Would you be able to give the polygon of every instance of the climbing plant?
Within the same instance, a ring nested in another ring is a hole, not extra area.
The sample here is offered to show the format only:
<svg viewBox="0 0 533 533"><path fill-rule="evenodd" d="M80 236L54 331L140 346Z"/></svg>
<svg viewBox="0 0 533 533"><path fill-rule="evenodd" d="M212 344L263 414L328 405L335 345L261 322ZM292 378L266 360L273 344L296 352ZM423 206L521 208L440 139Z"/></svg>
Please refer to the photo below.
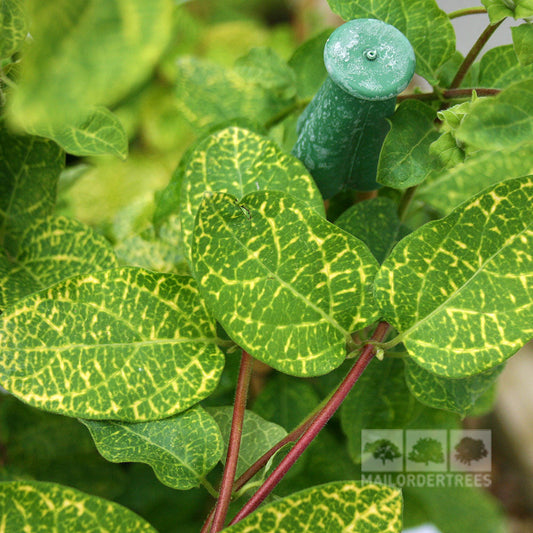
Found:
<svg viewBox="0 0 533 533"><path fill-rule="evenodd" d="M6 0L0 6L0 531L256 531L400 532L405 527L431 521L444 532L503 531L503 517L491 498L476 488L400 486L391 479L365 480L363 464L368 454L384 467L402 460L401 444L387 435L364 442L362 430L458 431L462 416L490 411L497 377L508 359L533 337L533 158L533 9L528 1L484 0L482 5L446 14L431 0L329 0L331 11L348 23L334 33L320 19L277 2L134 0ZM488 25L465 58L456 49L452 18L483 16ZM429 433L409 455L415 463L448 465L442 443ZM511 44L481 51L506 17L517 19ZM484 450L466 464L488 455L484 441L465 436ZM293 17L293 24L273 24L275 13Z"/></svg>

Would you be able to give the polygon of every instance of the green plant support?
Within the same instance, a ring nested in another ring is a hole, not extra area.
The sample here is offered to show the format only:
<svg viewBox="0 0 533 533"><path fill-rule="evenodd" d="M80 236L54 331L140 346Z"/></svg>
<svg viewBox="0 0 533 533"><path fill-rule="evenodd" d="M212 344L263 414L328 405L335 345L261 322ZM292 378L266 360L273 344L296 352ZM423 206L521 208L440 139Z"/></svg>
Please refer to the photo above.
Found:
<svg viewBox="0 0 533 533"><path fill-rule="evenodd" d="M407 38L394 27L376 19L357 19L348 22L336 29L327 41L324 52L325 65L329 75L298 121L297 130L298 137L293 152L307 167L325 198L330 198L340 191L351 189L366 191L381 187L376 181L376 173L380 150L389 128L386 118L394 112L397 95L405 89L414 74L415 64L414 52Z"/></svg>

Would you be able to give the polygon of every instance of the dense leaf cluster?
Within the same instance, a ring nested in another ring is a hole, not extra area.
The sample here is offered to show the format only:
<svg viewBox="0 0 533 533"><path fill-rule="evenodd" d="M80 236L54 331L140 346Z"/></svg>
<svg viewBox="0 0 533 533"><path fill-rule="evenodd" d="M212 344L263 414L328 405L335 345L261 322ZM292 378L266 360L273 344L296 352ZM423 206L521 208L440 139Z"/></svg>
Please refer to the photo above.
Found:
<svg viewBox="0 0 533 533"><path fill-rule="evenodd" d="M0 385L7 391L0 396L0 514L7 531L73 531L86 526L108 531L160 531L198 531L209 508L204 491L175 492L202 486L216 498L221 466L235 430L231 409L239 353L246 352L266 371L252 385L253 400L243 418L233 497L252 496L294 441L306 433L318 412L336 402L333 391L364 345L371 356L375 343L385 358L372 360L332 421L276 489L277 498L231 527L227 531L402 531L402 511L407 525L430 520L454 533L469 523L469 514L491 513L496 532L501 517L485 496L468 492L469 508L454 512L455 524L445 522L455 498L404 490L359 482L362 451L386 463L402 455L389 440L361 450L361 429L455 429L461 416L490 410L495 380L509 358L533 337L533 32L529 22L512 29L513 44L494 48L474 63L457 52L451 19L431 0L328 0L332 11L345 19L376 18L396 27L409 38L417 59L417 71L432 87L432 93L403 95L391 117L375 177L380 188L363 200L354 186L325 201L304 163L291 154L298 118L325 79L322 48L331 30L323 30L294 50L290 29L268 30L254 1L244 17L238 2L209 1L201 10L196 2L97 0L7 0L0 7ZM529 1L484 0L492 26L506 17L533 17ZM407 458L424 464L446 462L438 441L421 439ZM377 324L389 325L389 338L370 338ZM32 450L35 427L44 444ZM61 439L76 434L62 449ZM136 185L146 193L135 198Z"/></svg>

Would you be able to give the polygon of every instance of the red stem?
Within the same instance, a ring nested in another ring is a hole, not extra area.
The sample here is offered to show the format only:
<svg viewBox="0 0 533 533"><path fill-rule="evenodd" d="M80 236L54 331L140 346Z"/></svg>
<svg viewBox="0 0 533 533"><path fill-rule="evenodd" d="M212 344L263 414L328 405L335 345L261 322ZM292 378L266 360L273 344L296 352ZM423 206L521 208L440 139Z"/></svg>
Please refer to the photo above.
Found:
<svg viewBox="0 0 533 533"><path fill-rule="evenodd" d="M309 426L318 413L314 412L296 428L270 449L243 473L235 482L233 488L234 492L239 490L256 474L265 466L274 454L286 445L296 441ZM206 519L200 533L209 533L215 510L214 506Z"/></svg>
<svg viewBox="0 0 533 533"><path fill-rule="evenodd" d="M211 527L211 533L216 533L224 528L227 513L231 498L237 465L241 440L243 423L252 368L252 357L243 349L236 391L231 428L225 466L223 474L218 498Z"/></svg>
<svg viewBox="0 0 533 533"><path fill-rule="evenodd" d="M450 86L450 89L454 89L460 86L469 69L481 51L484 46L492 35L504 20L505 19L493 25L489 25L483 32L468 53L460 67Z"/></svg>
<svg viewBox="0 0 533 533"><path fill-rule="evenodd" d="M374 342L382 342L390 326L385 322L380 322L377 327L372 338L372 343L365 344L360 356L343 381L324 407L312 421L302 436L258 490L243 507L230 523L230 525L239 522L258 507L276 486L321 430L339 407L374 356L375 352Z"/></svg>

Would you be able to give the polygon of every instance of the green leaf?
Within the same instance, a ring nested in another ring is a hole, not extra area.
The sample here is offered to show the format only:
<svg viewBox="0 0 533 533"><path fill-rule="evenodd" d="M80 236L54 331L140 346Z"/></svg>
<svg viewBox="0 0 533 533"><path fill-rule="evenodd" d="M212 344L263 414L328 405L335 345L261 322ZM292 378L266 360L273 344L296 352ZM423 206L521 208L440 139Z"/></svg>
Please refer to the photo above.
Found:
<svg viewBox="0 0 533 533"><path fill-rule="evenodd" d="M217 425L211 416L198 405L171 418L146 422L132 423L113 421L98 421L82 420L89 430L99 451L106 460L113 462L142 462L150 465L160 481L166 485L176 489L186 490L200 485L207 474L221 458L223 449L222 437Z"/></svg>
<svg viewBox="0 0 533 533"><path fill-rule="evenodd" d="M93 419L111 419L131 421L142 421L167 417L184 410L209 395L217 384L223 365L223 355L216 345L216 325L207 312L192 278L155 273L135 268L121 268L71 278L46 290L22 299L0 317L0 383L10 392L24 401L39 408L71 416Z"/></svg>
<svg viewBox="0 0 533 533"><path fill-rule="evenodd" d="M405 501L404 512L405 527L413 527L425 523L433 523L443 533L504 533L508 531L505 516L499 503L485 490L466 487L433 487L429 490L425 487L404 487L403 492Z"/></svg>
<svg viewBox="0 0 533 533"><path fill-rule="evenodd" d="M425 225L402 240L382 266L375 280L375 296L384 316L400 333L399 337L417 364L437 375L454 378L467 377L493 368L511 356L533 336L533 300L531 293L532 266L531 243L533 216L533 177L511 179L489 188L457 208L446 218Z"/></svg>
<svg viewBox="0 0 533 533"><path fill-rule="evenodd" d="M514 19L527 18L533 16L533 0L481 0L482 3L487 9L491 24L495 24L506 17L513 17Z"/></svg>
<svg viewBox="0 0 533 533"><path fill-rule="evenodd" d="M279 425L266 421L262 417L251 411L247 410L244 417L242 434L237 467L236 476L238 478L263 455L287 435L287 431ZM226 456L230 434L233 414L233 406L218 407L208 408L209 414L214 418L220 429L224 445L225 452L222 456L222 462L225 463Z"/></svg>
<svg viewBox="0 0 533 533"><path fill-rule="evenodd" d="M233 195L239 199L247 194L260 190L275 190L284 191L306 202L320 214L324 214L323 199L311 176L303 165L296 157L285 153L271 140L248 130L237 127L229 127L213 134L202 140L188 156L183 176L180 207L180 215L186 256L190 257L195 217L201 203L206 194L213 192L224 192ZM180 172L175 172L173 179L180 180Z"/></svg>
<svg viewBox="0 0 533 533"><path fill-rule="evenodd" d="M483 56L479 64L479 76L478 85L482 87L489 87L503 89L520 81L529 79L533 77L533 67L530 65L521 65L516 52L512 45L504 45L488 50Z"/></svg>
<svg viewBox="0 0 533 533"><path fill-rule="evenodd" d="M70 533L74 531L94 531L120 533L135 532L157 533L150 525L130 510L113 502L57 484L32 481L17 481L15 482L0 482L0 512L2 529L7 532L15 532L30 531L34 533Z"/></svg>
<svg viewBox="0 0 533 533"><path fill-rule="evenodd" d="M409 232L408 228L401 223L397 213L398 209L397 204L389 198L379 197L357 203L341 214L335 222L337 226L361 240L367 245L379 263L383 262L396 243Z"/></svg>
<svg viewBox="0 0 533 533"><path fill-rule="evenodd" d="M475 405L478 399L491 387L502 370L503 366L498 366L484 373L461 379L450 379L435 375L419 366L414 361L406 360L406 380L410 391L420 402L433 408L442 409L457 413L464 417Z"/></svg>
<svg viewBox="0 0 533 533"><path fill-rule="evenodd" d="M519 26L511 28L514 47L516 54L521 65L526 66L533 63L533 25L529 24L523 24Z"/></svg>
<svg viewBox="0 0 533 533"><path fill-rule="evenodd" d="M399 189L404 189L416 185L425 180L430 171L433 159L429 152L429 145L439 137L434 125L435 112L430 106L415 100L403 101L390 119L391 129L386 137L381 151L378 168L377 181L384 185Z"/></svg>
<svg viewBox="0 0 533 533"><path fill-rule="evenodd" d="M417 403L409 391L405 382L403 362L399 359L387 357L383 361L373 360L363 374L344 402L341 408L341 420L342 428L348 439L348 450L353 460L357 462L361 461L361 429L374 429L401 428L406 426L416 413Z"/></svg>
<svg viewBox="0 0 533 533"><path fill-rule="evenodd" d="M283 374L276 374L268 380L253 403L253 411L268 420L276 423L288 430L296 428L312 411L320 402L320 398L310 384L300 379L291 377Z"/></svg>
<svg viewBox="0 0 533 533"><path fill-rule="evenodd" d="M473 154L462 163L433 176L425 182L417 192L416 198L427 202L444 214L448 214L461 203L481 191L488 186L498 183L505 178L519 177L533 173L533 163L531 156L533 149L533 143L530 142L512 150L484 151Z"/></svg>
<svg viewBox="0 0 533 533"><path fill-rule="evenodd" d="M248 79L236 69L232 69L213 63L191 57L181 57L177 63L177 95L179 107L187 120L198 130L206 129L218 124L235 119L244 118L263 124L279 113L285 110L292 100L276 94L272 88L264 87L261 80L256 78Z"/></svg>
<svg viewBox="0 0 533 533"><path fill-rule="evenodd" d="M79 156L89 156L110 154L125 160L128 152L128 141L125 130L116 115L104 107L98 107L77 123L65 125L42 124L28 128L29 133L49 138L53 140L63 148L68 153Z"/></svg>
<svg viewBox="0 0 533 533"><path fill-rule="evenodd" d="M118 266L116 257L110 245L105 238L97 234L87 226L74 220L63 217L49 217L32 224L21 237L16 255L7 254L0 249L0 310L12 304L22 297L46 288L62 280L75 275L88 274L100 269L108 269Z"/></svg>
<svg viewBox="0 0 533 533"><path fill-rule="evenodd" d="M51 214L55 204L57 184L60 173L64 165L65 157L64 152L54 143L48 140L26 135L17 135L10 133L0 122L0 245L12 254L16 253L18 238L34 220Z"/></svg>
<svg viewBox="0 0 533 533"><path fill-rule="evenodd" d="M23 0L3 0L0 4L0 59L8 58L19 49L20 45L26 36L27 30L26 18Z"/></svg>
<svg viewBox="0 0 533 533"><path fill-rule="evenodd" d="M154 0L148 3L143 0L58 0L50 4L35 0L30 0L28 10L33 24L29 27L34 43L28 49L23 61L20 82L11 102L12 118L18 123L44 127L71 124L84 117L93 106L113 104L123 97L135 86L146 78L168 42L172 26L172 0Z"/></svg>
<svg viewBox="0 0 533 533"><path fill-rule="evenodd" d="M189 274L188 268L182 248L181 226L177 215L172 215L165 220L157 230L151 225L136 233L129 235L117 244L115 250L121 264L140 267L155 271L182 274Z"/></svg>
<svg viewBox="0 0 533 533"><path fill-rule="evenodd" d="M328 0L331 9L345 20L349 20L357 18L375 18L392 25L405 34L413 47L416 57L416 72L432 84L437 83L437 69L455 53L455 33L452 25L445 12L440 9L434 0L397 0L392 3L388 0L374 0L370 3L366 0Z"/></svg>
<svg viewBox="0 0 533 533"><path fill-rule="evenodd" d="M317 486L295 493L282 499L263 506L236 524L223 530L226 533L243 533L271 531L285 531L289 532L304 531L308 533L344 533L349 531L369 533L400 533L402 526L402 498L400 489L381 485L366 484L362 486L359 482L351 481L347 482L335 482Z"/></svg>
<svg viewBox="0 0 533 533"><path fill-rule="evenodd" d="M271 48L263 47L257 47L251 49L248 54L238 59L235 63L235 71L245 79L252 81L269 92L282 100L291 100L296 94L296 78L293 70Z"/></svg>
<svg viewBox="0 0 533 533"><path fill-rule="evenodd" d="M530 141L533 137L533 78L514 84L507 88L494 98L480 98L471 108L471 112L464 119L456 134L459 140L472 146L481 148L485 150L496 150L512 148L522 143Z"/></svg>
<svg viewBox="0 0 533 533"><path fill-rule="evenodd" d="M328 75L324 62L324 48L326 42L333 30L327 29L305 42L296 49L289 61L289 65L294 71L296 75L296 85L299 98L312 98Z"/></svg>
<svg viewBox="0 0 533 533"><path fill-rule="evenodd" d="M367 247L360 241L325 220L313 210L290 196L277 191L259 191L248 195L238 202L233 196L220 193L205 198L198 212L192 250L193 269L203 296L230 337L253 356L285 373L304 376L323 374L339 366L345 357L345 346L351 332L362 328L376 320L377 316L369 288L378 265Z"/></svg>
<svg viewBox="0 0 533 533"><path fill-rule="evenodd" d="M97 452L90 436L82 425L75 419L49 413L30 407L10 395L3 395L0 404L0 447L7 451L8 459L0 469L0 478L7 473L12 475L10 481L32 479L67 484L72 487L105 498L115 498L125 490L126 476L122 468L106 461Z"/></svg>

